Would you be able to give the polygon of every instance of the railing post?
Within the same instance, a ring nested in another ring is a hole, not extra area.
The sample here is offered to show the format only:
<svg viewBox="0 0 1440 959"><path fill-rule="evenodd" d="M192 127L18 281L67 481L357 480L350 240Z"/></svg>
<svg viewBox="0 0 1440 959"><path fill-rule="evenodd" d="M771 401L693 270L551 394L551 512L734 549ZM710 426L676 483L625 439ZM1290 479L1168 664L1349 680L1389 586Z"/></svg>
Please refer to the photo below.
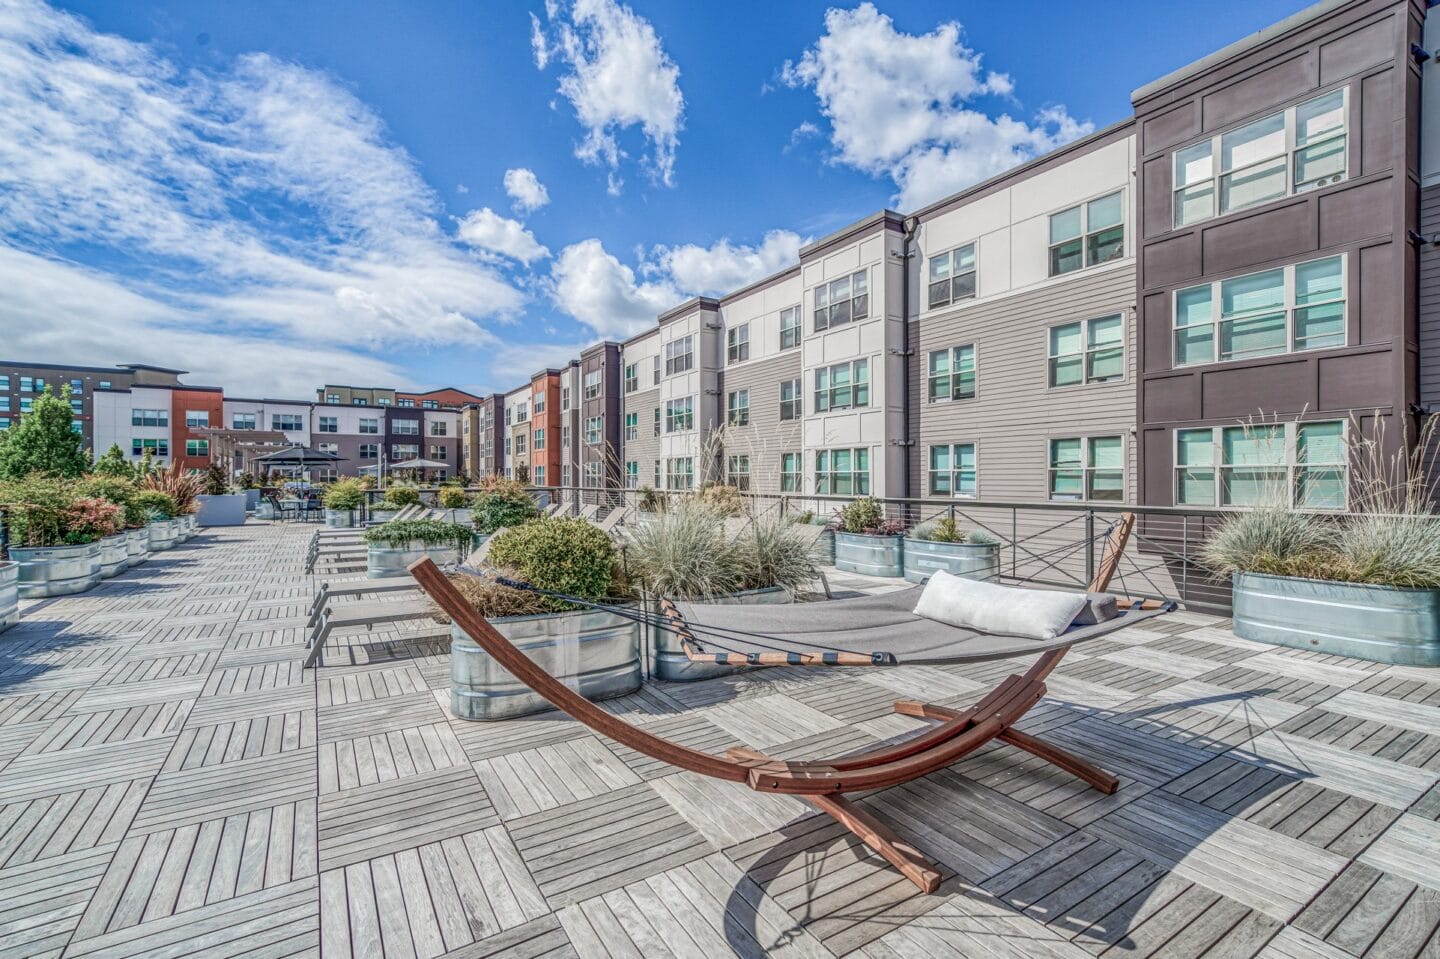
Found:
<svg viewBox="0 0 1440 959"><path fill-rule="evenodd" d="M1087 508L1085 516L1085 552L1086 570L1085 575L1087 583L1093 583L1096 569L1095 544L1095 519L1094 510Z"/></svg>

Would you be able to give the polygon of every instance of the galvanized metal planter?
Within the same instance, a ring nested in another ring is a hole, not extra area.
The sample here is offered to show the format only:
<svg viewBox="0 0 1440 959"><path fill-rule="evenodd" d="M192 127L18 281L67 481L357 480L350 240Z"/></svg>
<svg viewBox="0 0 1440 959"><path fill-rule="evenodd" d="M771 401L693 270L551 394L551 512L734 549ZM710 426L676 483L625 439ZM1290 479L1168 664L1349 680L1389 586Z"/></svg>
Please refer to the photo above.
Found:
<svg viewBox="0 0 1440 959"><path fill-rule="evenodd" d="M68 595L82 592L97 584L101 580L100 559L100 542L87 544L40 548L10 548L10 557L19 564L18 585L19 595L23 598L38 598Z"/></svg>
<svg viewBox="0 0 1440 959"><path fill-rule="evenodd" d="M382 524L393 519L399 514L400 510L396 509L372 509L369 513L370 521L377 524Z"/></svg>
<svg viewBox="0 0 1440 959"><path fill-rule="evenodd" d="M337 509L325 508L324 513L324 525L328 528L347 528L355 525L355 511L347 509Z"/></svg>
<svg viewBox="0 0 1440 959"><path fill-rule="evenodd" d="M835 546L835 531L831 529L824 529L817 540L816 549L818 559L825 565L834 566L836 553Z"/></svg>
<svg viewBox="0 0 1440 959"><path fill-rule="evenodd" d="M19 620L18 600L19 596L18 585L19 563L12 561L0 561L0 633L14 624Z"/></svg>
<svg viewBox="0 0 1440 959"><path fill-rule="evenodd" d="M102 538L99 542L99 567L101 579L107 579L113 577L128 567L128 534L121 533L113 536Z"/></svg>
<svg viewBox="0 0 1440 959"><path fill-rule="evenodd" d="M241 493L217 495L201 495L197 497L200 507L199 513L191 517L196 527L237 526L243 525L246 519L246 494Z"/></svg>
<svg viewBox="0 0 1440 959"><path fill-rule="evenodd" d="M408 575L407 566L423 557L428 556L438 565L457 563L463 558L456 547L449 545L426 547L418 541L412 541L404 548L390 547L373 543L367 545L367 578L373 579Z"/></svg>
<svg viewBox="0 0 1440 959"><path fill-rule="evenodd" d="M673 631L658 627L649 627L648 638L652 660L652 675L657 679L674 682L692 682L729 674L747 668L709 663L693 663L686 657L678 637ZM743 605L766 605L791 603L791 596L778 586L761 589L748 590L706 600L707 603ZM651 609L652 616L658 615L658 604Z"/></svg>
<svg viewBox="0 0 1440 959"><path fill-rule="evenodd" d="M626 695L639 689L642 681L640 653L640 624L611 613L590 610L564 613L493 619L490 623L540 667L588 699L598 700ZM451 663L452 668L451 709L456 718L480 721L502 720L553 709L549 702L513 677L465 633L452 624Z"/></svg>
<svg viewBox="0 0 1440 959"><path fill-rule="evenodd" d="M140 565L148 559L150 554L149 545L149 531L144 527L128 530L126 534L126 542L127 550L126 567L128 568Z"/></svg>
<svg viewBox="0 0 1440 959"><path fill-rule="evenodd" d="M149 532L149 548L152 552L167 550L176 545L179 540L179 521L175 519L169 520L159 520L151 522L146 528Z"/></svg>
<svg viewBox="0 0 1440 959"><path fill-rule="evenodd" d="M837 531L834 535L835 545L835 567L843 571L881 577L903 577L904 536L899 535L887 535L875 536Z"/></svg>
<svg viewBox="0 0 1440 959"><path fill-rule="evenodd" d="M991 580L999 574L999 545L951 542L940 542L906 538L903 553L903 567L905 580L918 583L925 582L935 571L942 571L965 578L977 580Z"/></svg>
<svg viewBox="0 0 1440 959"><path fill-rule="evenodd" d="M1421 666L1440 666L1440 590L1387 587L1238 572L1233 578L1233 627L1236 635L1251 640L1386 663Z"/></svg>
<svg viewBox="0 0 1440 959"><path fill-rule="evenodd" d="M192 513L186 514L182 517L182 527L184 539L188 540L198 533L199 523L197 514Z"/></svg>

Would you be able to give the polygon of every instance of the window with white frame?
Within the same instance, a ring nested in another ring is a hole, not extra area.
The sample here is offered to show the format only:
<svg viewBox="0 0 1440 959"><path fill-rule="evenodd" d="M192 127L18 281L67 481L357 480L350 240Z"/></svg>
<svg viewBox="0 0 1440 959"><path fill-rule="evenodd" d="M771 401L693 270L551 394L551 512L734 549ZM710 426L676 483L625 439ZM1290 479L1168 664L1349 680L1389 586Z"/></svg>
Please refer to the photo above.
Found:
<svg viewBox="0 0 1440 959"><path fill-rule="evenodd" d="M638 390L638 374L637 363L626 364L623 368L624 393L630 393Z"/></svg>
<svg viewBox="0 0 1440 959"><path fill-rule="evenodd" d="M434 410L439 410L439 400L428 399L421 402L421 406L423 409Z"/></svg>
<svg viewBox="0 0 1440 959"><path fill-rule="evenodd" d="M868 495L870 491L869 450L865 448L817 450L815 454L815 494L820 495Z"/></svg>
<svg viewBox="0 0 1440 959"><path fill-rule="evenodd" d="M1347 172L1347 95L1344 87L1176 151L1173 160L1173 217L1176 228L1297 193L1343 181Z"/></svg>
<svg viewBox="0 0 1440 959"><path fill-rule="evenodd" d="M1214 507L1269 507L1282 506L1322 510L1345 510L1347 503L1348 479L1347 431L1344 420L1187 429L1175 431L1175 504Z"/></svg>
<svg viewBox="0 0 1440 959"><path fill-rule="evenodd" d="M414 398L402 398L398 400L398 407L403 408L414 408L416 405ZM365 405L365 401L358 398L355 402L359 405ZM383 399L378 401L377 405L386 405Z"/></svg>
<svg viewBox="0 0 1440 959"><path fill-rule="evenodd" d="M561 430L561 436L562 450L568 457L570 449L571 430L569 425L562 425Z"/></svg>
<svg viewBox="0 0 1440 959"><path fill-rule="evenodd" d="M1049 499L1057 500L1122 501L1124 494L1124 453L1123 438L1119 436L1099 436L1050 439L1049 444Z"/></svg>
<svg viewBox="0 0 1440 959"><path fill-rule="evenodd" d="M638 461L626 461L624 465L624 470L626 487L630 489L634 489L638 488L639 482L639 466Z"/></svg>
<svg viewBox="0 0 1440 959"><path fill-rule="evenodd" d="M446 421L429 419L430 427L430 436L444 436L448 435L448 426Z"/></svg>
<svg viewBox="0 0 1440 959"><path fill-rule="evenodd" d="M656 406L653 410L653 436L657 437L661 435L662 413L661 407Z"/></svg>
<svg viewBox="0 0 1440 959"><path fill-rule="evenodd" d="M185 426L190 429L201 428L208 428L209 424L209 416L208 411L200 410L187 410L185 416Z"/></svg>
<svg viewBox="0 0 1440 959"><path fill-rule="evenodd" d="M297 413L290 414L272 414L271 421L271 429L274 431L297 432L305 429L302 415Z"/></svg>
<svg viewBox="0 0 1440 959"><path fill-rule="evenodd" d="M1057 276L1124 256L1123 193L1118 191L1053 214L1049 218L1050 241L1049 256L1049 276Z"/></svg>
<svg viewBox="0 0 1440 959"><path fill-rule="evenodd" d="M529 440L527 432L520 432L515 435L514 440L514 450L517 455L525 455L528 451L528 444Z"/></svg>
<svg viewBox="0 0 1440 959"><path fill-rule="evenodd" d="M865 269L816 287L813 292L814 306L814 327L816 331L828 329L868 317L868 274Z"/></svg>
<svg viewBox="0 0 1440 959"><path fill-rule="evenodd" d="M603 371L602 369L595 369L584 374L583 381L583 397L586 399L591 399L599 397L601 392Z"/></svg>
<svg viewBox="0 0 1440 959"><path fill-rule="evenodd" d="M393 459L398 461L416 458L419 456L420 448L418 444L408 443L395 443L391 445L391 455Z"/></svg>
<svg viewBox="0 0 1440 959"><path fill-rule="evenodd" d="M601 442L602 434L602 426L603 418L599 416L585 418L584 426L584 442L588 445L597 445Z"/></svg>
<svg viewBox="0 0 1440 959"><path fill-rule="evenodd" d="M693 349L693 336L685 336L665 344L665 375L669 376L686 371L692 368L694 364Z"/></svg>
<svg viewBox="0 0 1440 959"><path fill-rule="evenodd" d="M584 487L591 488L599 488L601 484L602 463L598 461L588 461L582 465L582 482Z"/></svg>
<svg viewBox="0 0 1440 959"><path fill-rule="evenodd" d="M1049 387L1061 387L1121 379L1124 375L1123 317L1117 314L1051 327L1048 335L1049 371Z"/></svg>
<svg viewBox="0 0 1440 959"><path fill-rule="evenodd" d="M780 492L801 492L803 477L802 454L798 452L781 453L780 462Z"/></svg>
<svg viewBox="0 0 1440 959"><path fill-rule="evenodd" d="M928 357L927 396L930 403L953 400L975 398L977 389L977 375L976 348L972 343L947 349L930 352Z"/></svg>
<svg viewBox="0 0 1440 959"><path fill-rule="evenodd" d="M727 334L727 364L735 364L748 360L750 355L750 328L748 323L728 329Z"/></svg>
<svg viewBox="0 0 1440 959"><path fill-rule="evenodd" d="M977 476L976 447L974 443L931 445L929 454L928 487L930 495L974 498L977 494Z"/></svg>
<svg viewBox="0 0 1440 959"><path fill-rule="evenodd" d="M397 418L392 420L392 427L391 432L396 435L420 435L420 420L412 419L401 419Z"/></svg>
<svg viewBox="0 0 1440 959"><path fill-rule="evenodd" d="M667 401L665 407L665 433L671 433L693 429L694 422L693 409L693 397L686 397L681 399Z"/></svg>
<svg viewBox="0 0 1440 959"><path fill-rule="evenodd" d="M781 310L780 315L780 347L782 351L798 347L801 341L802 311L798 304Z"/></svg>
<svg viewBox="0 0 1440 959"><path fill-rule="evenodd" d="M544 486L546 483L545 479L546 473L546 467L543 464L534 466L534 484L538 486Z"/></svg>
<svg viewBox="0 0 1440 959"><path fill-rule="evenodd" d="M857 408L868 406L869 392L868 360L860 359L815 370L815 394L814 411L820 413L835 409Z"/></svg>
<svg viewBox="0 0 1440 959"><path fill-rule="evenodd" d="M324 442L316 444L316 449L322 452L338 453L338 444L331 442Z"/></svg>
<svg viewBox="0 0 1440 959"><path fill-rule="evenodd" d="M132 426L159 427L167 427L169 423L169 411L161 409L143 409L137 408L132 410ZM26 410L26 406L22 399L21 409Z"/></svg>
<svg viewBox="0 0 1440 959"><path fill-rule="evenodd" d="M929 263L928 306L932 309L975 297L977 292L975 244L970 243L930 258Z"/></svg>
<svg viewBox="0 0 1440 959"><path fill-rule="evenodd" d="M169 453L168 439L148 439L132 438L132 455L138 458L143 456L146 451L157 457L167 457Z"/></svg>
<svg viewBox="0 0 1440 959"><path fill-rule="evenodd" d="M532 406L534 413L537 415L544 412L546 403L546 394L543 389L533 393Z"/></svg>
<svg viewBox="0 0 1440 959"><path fill-rule="evenodd" d="M653 358L653 367L652 371L653 385L658 385L661 381L662 377L661 368L661 357L658 352Z"/></svg>
<svg viewBox="0 0 1440 959"><path fill-rule="evenodd" d="M239 430L255 430L257 427L257 415L254 413L243 413L237 412L232 415L232 429Z"/></svg>
<svg viewBox="0 0 1440 959"><path fill-rule="evenodd" d="M529 415L530 413L528 401L520 401L514 408L515 415L514 418L516 423L525 423L529 421Z"/></svg>
<svg viewBox="0 0 1440 959"><path fill-rule="evenodd" d="M779 417L781 421L799 419L803 414L803 392L802 381L798 378L780 382L780 404Z"/></svg>
<svg viewBox="0 0 1440 959"><path fill-rule="evenodd" d="M1346 344L1346 293L1345 258L1343 254L1178 290L1174 296L1174 358L1177 366L1226 361L1341 346Z"/></svg>
<svg viewBox="0 0 1440 959"><path fill-rule="evenodd" d="M373 460L379 458L379 445L374 443L363 443L359 445L359 458Z"/></svg>
<svg viewBox="0 0 1440 959"><path fill-rule="evenodd" d="M746 426L749 422L749 393L748 389L729 391L727 399L727 424L731 426Z"/></svg>
<svg viewBox="0 0 1440 959"><path fill-rule="evenodd" d="M32 397L26 396L20 397L20 412L27 413L32 411L34 401Z"/></svg>
<svg viewBox="0 0 1440 959"><path fill-rule="evenodd" d="M689 457L667 458L665 473L665 485L668 490L689 490L694 488L694 475L693 458Z"/></svg>
<svg viewBox="0 0 1440 959"><path fill-rule="evenodd" d="M750 487L750 458L748 454L729 455L727 459L726 480L727 484L743 491L748 491Z"/></svg>
<svg viewBox="0 0 1440 959"><path fill-rule="evenodd" d="M634 440L638 440L639 433L638 424L638 412L629 412L624 415L624 437L626 441Z"/></svg>
<svg viewBox="0 0 1440 959"><path fill-rule="evenodd" d="M378 434L379 430L379 418L360 417L358 421L358 434Z"/></svg>
<svg viewBox="0 0 1440 959"><path fill-rule="evenodd" d="M186 456L195 457L209 456L209 439L186 439Z"/></svg>
<svg viewBox="0 0 1440 959"><path fill-rule="evenodd" d="M317 431L323 433L338 433L338 418L329 416L320 416L318 419L318 426Z"/></svg>
<svg viewBox="0 0 1440 959"><path fill-rule="evenodd" d="M542 427L533 430L533 449L537 451L544 450L546 441L545 429Z"/></svg>

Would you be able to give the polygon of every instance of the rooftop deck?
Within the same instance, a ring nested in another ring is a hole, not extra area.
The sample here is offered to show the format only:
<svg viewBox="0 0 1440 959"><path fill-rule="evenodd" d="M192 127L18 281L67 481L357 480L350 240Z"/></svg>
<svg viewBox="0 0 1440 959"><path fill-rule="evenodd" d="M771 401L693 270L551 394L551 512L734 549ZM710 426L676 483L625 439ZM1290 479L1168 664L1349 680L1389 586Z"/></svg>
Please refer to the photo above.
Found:
<svg viewBox="0 0 1440 959"><path fill-rule="evenodd" d="M302 674L304 611L317 584L301 573L309 528L254 525L204 535L81 597L25 603L22 624L0 636L0 957L335 956L832 956L1412 956L1440 951L1440 674L1277 649L1235 639L1223 620L1183 612L1084 646L1051 677L1050 695L1020 726L1104 764L1123 784L1107 798L1024 753L996 744L944 772L863 799L945 868L940 894L927 897L832 822L798 801L684 774L604 741L563 716L474 725L447 717L447 651L379 631L333 642L323 669ZM890 711L900 695L957 705L973 701L1016 664L978 667L774 671L691 685L651 685L610 708L700 749L745 744L784 758L835 753L908 734L922 724Z"/></svg>

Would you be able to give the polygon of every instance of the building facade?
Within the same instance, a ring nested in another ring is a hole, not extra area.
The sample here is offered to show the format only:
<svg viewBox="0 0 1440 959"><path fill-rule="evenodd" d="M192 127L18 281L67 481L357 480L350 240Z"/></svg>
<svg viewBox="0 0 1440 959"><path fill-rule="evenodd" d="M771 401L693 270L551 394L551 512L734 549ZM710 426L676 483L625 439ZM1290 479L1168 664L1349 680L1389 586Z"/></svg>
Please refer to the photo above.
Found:
<svg viewBox="0 0 1440 959"><path fill-rule="evenodd" d="M102 455L111 445L97 446L96 426L96 391L126 390L133 385L180 386L179 378L186 371L136 364L128 364L112 367L96 367L0 360L0 430L7 429L19 421L29 410L35 398L49 385L58 397L67 386L72 413L72 427L83 436L85 447L95 455ZM107 427L106 439L117 442L120 435L111 427ZM107 402L107 408L113 407L113 399Z"/></svg>
<svg viewBox="0 0 1440 959"><path fill-rule="evenodd" d="M623 485L621 450L621 348L619 343L603 341L583 351L575 368L578 379L578 397L574 448L577 471L577 485L587 488L615 488Z"/></svg>
<svg viewBox="0 0 1440 959"><path fill-rule="evenodd" d="M625 341L620 349L621 375L621 450L622 474L629 489L647 486L657 489L663 488L663 468L660 457L660 441L663 414L660 397L663 362L659 327L642 332Z"/></svg>
<svg viewBox="0 0 1440 959"><path fill-rule="evenodd" d="M564 371L553 369L537 371L531 378L530 416L530 482L536 486L557 486L561 484L564 441L562 435L563 420L561 391Z"/></svg>

